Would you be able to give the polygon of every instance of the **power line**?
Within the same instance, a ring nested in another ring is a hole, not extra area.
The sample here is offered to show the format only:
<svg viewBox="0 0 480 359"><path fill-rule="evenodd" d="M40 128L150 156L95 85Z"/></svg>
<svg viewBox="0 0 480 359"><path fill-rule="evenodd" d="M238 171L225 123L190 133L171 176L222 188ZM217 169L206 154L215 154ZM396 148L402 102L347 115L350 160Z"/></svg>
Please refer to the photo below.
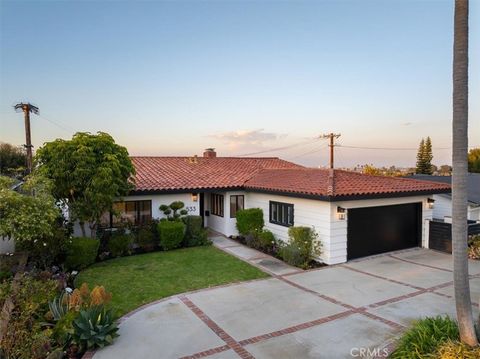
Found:
<svg viewBox="0 0 480 359"><path fill-rule="evenodd" d="M398 150L403 151L401 150L410 151L416 151L419 149L417 148L405 148L385 147L374 147L354 146L338 144L337 146L344 148L351 149L355 149L376 150ZM438 148L433 148L433 150L450 150L453 148L449 147L436 147ZM478 146L469 146L469 148L476 148L480 146Z"/></svg>
<svg viewBox="0 0 480 359"><path fill-rule="evenodd" d="M311 154L320 152L329 145L325 144L320 147L312 150L310 150L308 151L292 157L286 158L289 160L295 159L301 157Z"/></svg>
<svg viewBox="0 0 480 359"><path fill-rule="evenodd" d="M315 138L315 139L301 142L286 146L279 147L261 151L244 154L239 155L236 157L250 156L255 155L272 152L284 150L309 144L310 144L317 141L318 139L319 138Z"/></svg>
<svg viewBox="0 0 480 359"><path fill-rule="evenodd" d="M76 130L71 127L68 126L68 127L61 124L45 117L43 115L39 115L39 117L49 122L63 130L70 133L73 131L74 132L76 132Z"/></svg>

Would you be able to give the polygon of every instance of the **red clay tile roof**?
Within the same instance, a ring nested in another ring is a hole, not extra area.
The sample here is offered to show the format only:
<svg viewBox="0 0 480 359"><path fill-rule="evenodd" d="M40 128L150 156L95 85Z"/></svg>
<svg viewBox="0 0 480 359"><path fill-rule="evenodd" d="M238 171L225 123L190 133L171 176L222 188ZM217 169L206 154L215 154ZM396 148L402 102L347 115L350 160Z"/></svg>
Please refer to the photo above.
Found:
<svg viewBox="0 0 480 359"><path fill-rule="evenodd" d="M159 191L194 190L212 188L226 188L243 187L246 181L262 169L283 168L303 168L302 166L276 158L246 158L224 157L209 158L201 157L131 157L136 170L135 182L137 191Z"/></svg>
<svg viewBox="0 0 480 359"><path fill-rule="evenodd" d="M398 194L423 193L441 193L450 191L450 185L426 181L402 178L366 175L350 171L306 168L290 162L276 158L252 158L218 157L214 158L194 157L132 157L132 161L136 169L136 192L160 192L231 188L243 188L255 191L266 191L328 198L356 196L386 196Z"/></svg>
<svg viewBox="0 0 480 359"><path fill-rule="evenodd" d="M451 189L449 185L419 180L415 180L395 177L373 176L350 171L321 169L305 168L301 169L263 170L246 182L244 188L252 190L256 190L291 193L311 196L326 197L331 197L380 195L408 193L434 193L447 192Z"/></svg>

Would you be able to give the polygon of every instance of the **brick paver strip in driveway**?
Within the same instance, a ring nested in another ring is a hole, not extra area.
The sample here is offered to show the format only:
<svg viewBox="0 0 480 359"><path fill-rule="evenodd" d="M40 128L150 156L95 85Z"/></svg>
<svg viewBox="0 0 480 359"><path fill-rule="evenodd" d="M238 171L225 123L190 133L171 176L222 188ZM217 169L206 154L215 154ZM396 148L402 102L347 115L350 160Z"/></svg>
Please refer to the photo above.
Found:
<svg viewBox="0 0 480 359"><path fill-rule="evenodd" d="M453 277L452 273L443 270L426 267L418 264L408 263L387 255L363 261L351 262L347 264L348 267L361 270L365 272L384 277L390 279L423 288L427 288L439 284L451 281Z"/></svg>
<svg viewBox="0 0 480 359"><path fill-rule="evenodd" d="M353 306L359 307L391 298L396 296L414 293L416 289L408 287L364 274L356 272L340 267L336 267L316 272L310 272L289 276L288 280Z"/></svg>
<svg viewBox="0 0 480 359"><path fill-rule="evenodd" d="M350 262L346 264L265 279L213 288L182 294L152 305L124 317L120 325L121 335L113 345L100 350L94 355L94 359L151 358L210 358L214 359L253 358L349 358L351 349L358 347L380 350L389 344L413 320L421 317L442 314L454 314L454 300L450 296L452 292L452 273L448 271L452 257L427 250L418 249ZM471 280L473 293L480 291L480 279L476 274ZM478 263L471 263L469 268L477 268ZM474 307L474 313L478 314L478 306Z"/></svg>
<svg viewBox="0 0 480 359"><path fill-rule="evenodd" d="M351 351L353 355L358 353L355 348L365 348L374 347L387 340L391 337L391 328L384 324L370 319L364 316L356 314L304 330L295 332L281 337L275 338L254 344L245 346L256 358L280 358L284 359L311 358L352 358Z"/></svg>
<svg viewBox="0 0 480 359"><path fill-rule="evenodd" d="M136 313L121 323L119 332L120 336L116 339L115 344L97 352L94 357L95 359L112 358L152 358L156 357L175 358L198 352L225 345L224 341L220 338L177 298L173 298L166 301L150 307ZM158 353L163 353L159 357Z"/></svg>
<svg viewBox="0 0 480 359"><path fill-rule="evenodd" d="M342 306L334 304L298 289L274 278L265 280L243 284L233 287L214 289L207 292L197 292L187 297L200 308L236 340L240 340L271 332L303 323L319 318L326 317L346 310Z"/></svg>

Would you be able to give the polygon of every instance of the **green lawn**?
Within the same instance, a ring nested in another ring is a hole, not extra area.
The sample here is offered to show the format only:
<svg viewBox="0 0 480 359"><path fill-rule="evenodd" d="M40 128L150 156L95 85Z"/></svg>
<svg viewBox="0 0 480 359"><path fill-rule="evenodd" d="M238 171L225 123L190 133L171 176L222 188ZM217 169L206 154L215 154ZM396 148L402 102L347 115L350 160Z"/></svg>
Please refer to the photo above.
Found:
<svg viewBox="0 0 480 359"><path fill-rule="evenodd" d="M91 290L96 285L102 285L113 294L111 307L117 310L118 315L122 315L146 303L179 293L223 284L259 278L269 277L266 273L212 246L179 249L166 252L157 252L114 259L96 264L80 272L76 280L76 286L79 287L83 282L87 282Z"/></svg>

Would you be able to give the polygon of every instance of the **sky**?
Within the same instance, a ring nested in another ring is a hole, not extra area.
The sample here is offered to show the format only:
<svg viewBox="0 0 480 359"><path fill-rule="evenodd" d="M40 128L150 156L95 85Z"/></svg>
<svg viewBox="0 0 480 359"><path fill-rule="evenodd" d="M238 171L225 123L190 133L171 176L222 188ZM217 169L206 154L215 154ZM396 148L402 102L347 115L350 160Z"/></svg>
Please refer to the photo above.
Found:
<svg viewBox="0 0 480 359"><path fill-rule="evenodd" d="M20 145L25 143L23 116L12 109L17 102L31 102L40 108L40 116L31 115L32 141L35 149L57 138L70 138L77 131L108 132L133 155L201 155L204 148L215 147L219 156L276 156L310 166L328 165L328 148L325 140L317 136L330 132L340 133L335 150L335 166L346 167L367 163L379 166L414 166L417 147L422 137L430 136L433 144L433 164L451 164L451 114L453 23L453 1L412 1L406 0L376 1L170 1L0 1L0 141ZM469 140L472 147L480 144L480 1L470 1L470 79Z"/></svg>

